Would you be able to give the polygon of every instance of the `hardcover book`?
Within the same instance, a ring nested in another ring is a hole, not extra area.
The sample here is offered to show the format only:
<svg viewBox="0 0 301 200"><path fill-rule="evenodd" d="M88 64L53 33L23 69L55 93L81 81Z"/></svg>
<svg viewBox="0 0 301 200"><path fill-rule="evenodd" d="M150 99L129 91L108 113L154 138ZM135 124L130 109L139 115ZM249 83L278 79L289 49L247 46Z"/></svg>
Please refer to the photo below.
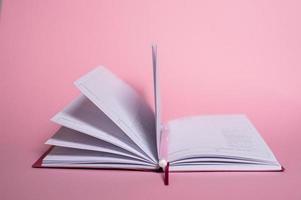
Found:
<svg viewBox="0 0 301 200"><path fill-rule="evenodd" d="M268 146L247 117L243 114L223 115L207 115L191 116L173 120L164 125L161 120L160 89L158 81L157 58L157 48L153 45L152 50L154 90L154 109L147 103L143 97L128 84L120 79L107 69L101 65L75 81L75 85L82 94L53 117L52 121L62 126L46 143L52 147L32 166L37 167L70 168L89 168L143 170L165 170L165 183L168 184L168 173L182 171L190 172L195 171L282 171L281 166Z"/></svg>

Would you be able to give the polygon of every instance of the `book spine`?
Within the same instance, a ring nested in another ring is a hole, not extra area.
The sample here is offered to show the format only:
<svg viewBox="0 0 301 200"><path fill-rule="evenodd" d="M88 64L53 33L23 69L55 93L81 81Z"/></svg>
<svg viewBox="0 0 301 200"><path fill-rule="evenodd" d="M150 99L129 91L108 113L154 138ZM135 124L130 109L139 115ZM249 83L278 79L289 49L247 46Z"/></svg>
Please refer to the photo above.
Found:
<svg viewBox="0 0 301 200"><path fill-rule="evenodd" d="M165 185L168 185L169 183L169 170L168 153L168 138L169 132L167 127L163 126L162 125L161 132L162 130L161 138L159 162L159 166L161 167L164 172L164 181Z"/></svg>

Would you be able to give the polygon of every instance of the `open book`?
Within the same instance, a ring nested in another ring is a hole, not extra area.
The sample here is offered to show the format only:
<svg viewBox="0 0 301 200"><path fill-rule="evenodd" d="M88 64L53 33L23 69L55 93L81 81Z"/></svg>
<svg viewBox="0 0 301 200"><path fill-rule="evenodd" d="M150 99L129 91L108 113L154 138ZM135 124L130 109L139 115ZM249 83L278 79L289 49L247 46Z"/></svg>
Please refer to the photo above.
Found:
<svg viewBox="0 0 301 200"><path fill-rule="evenodd" d="M51 119L62 126L46 143L53 146L33 166L38 167L97 168L128 169L141 170L157 170L162 168L168 178L168 172L179 171L281 171L282 167L250 121L243 115L218 115L194 116L173 120L163 125L160 116L160 94L158 81L157 58L157 50L155 45L152 49L153 61L154 91L155 107L154 111L138 93L129 85L121 80L104 67L98 67L76 81L75 84L82 94Z"/></svg>

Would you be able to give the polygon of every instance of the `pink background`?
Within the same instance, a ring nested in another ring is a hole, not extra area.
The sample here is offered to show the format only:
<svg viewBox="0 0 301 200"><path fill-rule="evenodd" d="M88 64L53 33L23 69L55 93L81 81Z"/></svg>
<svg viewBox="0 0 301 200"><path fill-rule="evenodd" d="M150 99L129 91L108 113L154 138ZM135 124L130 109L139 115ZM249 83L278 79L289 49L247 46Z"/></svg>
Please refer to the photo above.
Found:
<svg viewBox="0 0 301 200"><path fill-rule="evenodd" d="M109 0L62 0L58 1L50 0L3 0L0 19L0 85L1 93L0 106L1 110L0 151L0 199L52 199L56 198L89 199L167 199L301 199L301 128L300 124L301 110L300 76L301 70L301 3L297 0L251 0L247 1L233 0L158 1L154 0L119 1ZM286 170L282 173L179 173L170 175L170 187L164 187L160 174L144 172L85 170L42 169L32 169L31 165L48 147L42 143L59 127L48 120L80 93L73 86L73 81L99 64L106 66L140 91L152 102L151 52L150 45L154 42L158 43L159 63L160 67L163 115L165 121L178 117L195 114L246 113L258 129Z"/></svg>

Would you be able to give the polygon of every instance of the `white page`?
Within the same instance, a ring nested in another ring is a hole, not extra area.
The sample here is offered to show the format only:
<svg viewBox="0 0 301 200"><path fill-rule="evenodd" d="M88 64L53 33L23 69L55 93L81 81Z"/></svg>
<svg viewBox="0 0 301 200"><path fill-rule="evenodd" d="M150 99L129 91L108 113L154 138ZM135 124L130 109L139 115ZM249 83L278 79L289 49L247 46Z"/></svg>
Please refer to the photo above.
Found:
<svg viewBox="0 0 301 200"><path fill-rule="evenodd" d="M269 165L249 164L218 164L215 165L211 164L204 165L206 164L202 165L188 165L174 166L170 166L169 170L172 172L189 171L189 172L194 171L281 171L282 169L280 165Z"/></svg>
<svg viewBox="0 0 301 200"><path fill-rule="evenodd" d="M155 108L155 119L156 127L156 140L157 146L158 158L161 159L162 157L160 149L161 143L161 125L162 127L161 120L161 104L160 93L159 76L157 56L157 46L155 45L153 46L152 47L152 54L153 68L153 72L154 90Z"/></svg>
<svg viewBox="0 0 301 200"><path fill-rule="evenodd" d="M278 164L278 162L269 148L265 143L255 128L247 118L243 115L211 115L207 116L197 116L184 118L172 121L169 124L169 157L170 161L174 161L191 157L199 157L203 155L210 156L218 156L244 158L269 161Z"/></svg>
<svg viewBox="0 0 301 200"><path fill-rule="evenodd" d="M85 150L98 151L121 155L142 160L147 161L145 158L141 158L134 154L110 143L104 141L99 139L80 132L65 127L61 127L51 138L47 140L46 144L57 146L73 148L81 149Z"/></svg>
<svg viewBox="0 0 301 200"><path fill-rule="evenodd" d="M61 125L80 132L105 141L113 144L131 152L141 157L148 158L137 145L113 122L100 110L87 98L84 96L80 96L72 102L60 112L53 117L51 120Z"/></svg>
<svg viewBox="0 0 301 200"><path fill-rule="evenodd" d="M264 164L270 164L272 163L258 161L241 159L236 159L224 157L225 158L203 157L196 157L198 158L194 158L179 160L169 163L172 165L180 165L185 163L189 164L189 163L193 164L194 163L202 164L204 162L210 162L215 163L220 162L224 162L237 163L235 162L241 163Z"/></svg>
<svg viewBox="0 0 301 200"><path fill-rule="evenodd" d="M105 169L121 169L140 170L155 170L156 168L155 166L151 166L136 164L129 164L111 163L110 164L104 163L69 163L65 162L67 163L42 163L43 168L44 167L63 168L61 167L72 168L86 168L90 169L93 168L98 169L96 168Z"/></svg>
<svg viewBox="0 0 301 200"><path fill-rule="evenodd" d="M75 84L84 95L88 98L101 110L118 126L156 163L157 160L155 126L155 122L154 113L144 99L132 88L127 84L118 78L108 70L103 67L98 67L75 82Z"/></svg>
<svg viewBox="0 0 301 200"><path fill-rule="evenodd" d="M152 164L145 162L136 159L123 156L104 152L100 152L84 150L71 148L59 147L55 146L48 154L43 160L44 165L45 164L56 164L73 163L77 164L82 163L100 163L115 164L113 163L122 164L136 164L148 166L155 166L155 164Z"/></svg>

